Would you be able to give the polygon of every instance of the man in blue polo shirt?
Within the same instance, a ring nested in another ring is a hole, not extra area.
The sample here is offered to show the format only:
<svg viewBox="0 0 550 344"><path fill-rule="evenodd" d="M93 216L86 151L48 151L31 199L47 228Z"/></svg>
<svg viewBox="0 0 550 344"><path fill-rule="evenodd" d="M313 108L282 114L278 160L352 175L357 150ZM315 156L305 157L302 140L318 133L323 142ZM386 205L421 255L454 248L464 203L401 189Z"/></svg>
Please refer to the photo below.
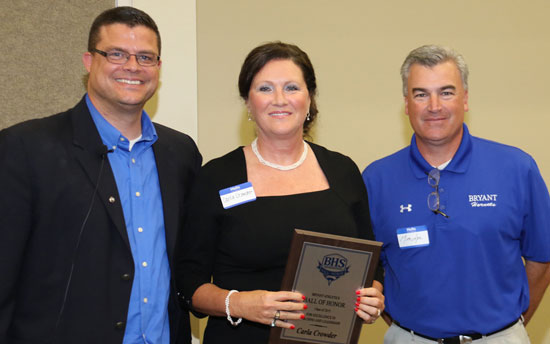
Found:
<svg viewBox="0 0 550 344"><path fill-rule="evenodd" d="M462 56L450 49L438 46L423 46L412 51L403 63L401 71L406 112L415 133L409 146L368 166L362 174L368 191L374 233L377 240L384 242L381 259L385 268L386 321L391 325L385 337L385 343L467 343L471 342L496 343L529 343L524 326L533 315L550 281L550 200L547 189L533 158L519 149L472 136L464 122L464 114L468 109L468 68Z"/></svg>

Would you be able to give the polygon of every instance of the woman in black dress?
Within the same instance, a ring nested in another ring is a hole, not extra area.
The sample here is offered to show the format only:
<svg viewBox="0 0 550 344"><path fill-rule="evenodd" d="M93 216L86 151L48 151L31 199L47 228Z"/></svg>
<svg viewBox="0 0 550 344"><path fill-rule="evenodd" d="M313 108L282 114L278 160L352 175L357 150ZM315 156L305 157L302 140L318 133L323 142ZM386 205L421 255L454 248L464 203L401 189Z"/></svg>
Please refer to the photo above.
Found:
<svg viewBox="0 0 550 344"><path fill-rule="evenodd" d="M350 158L304 140L318 113L315 101L316 83L314 71L308 56L296 46L279 42L274 42L259 46L250 52L242 67L239 79L239 90L249 112L249 118L255 122L257 137L250 145L238 148L229 153L206 164L200 173L189 202L190 206L184 232L179 241L175 272L183 303L195 312L210 316L204 337L204 343L268 343L270 325L293 330L308 311L305 296L298 292L279 291L294 228L372 240L367 194L359 170ZM372 287L359 289L356 314L367 323L373 323L384 309L384 300L381 283L375 280Z"/></svg>

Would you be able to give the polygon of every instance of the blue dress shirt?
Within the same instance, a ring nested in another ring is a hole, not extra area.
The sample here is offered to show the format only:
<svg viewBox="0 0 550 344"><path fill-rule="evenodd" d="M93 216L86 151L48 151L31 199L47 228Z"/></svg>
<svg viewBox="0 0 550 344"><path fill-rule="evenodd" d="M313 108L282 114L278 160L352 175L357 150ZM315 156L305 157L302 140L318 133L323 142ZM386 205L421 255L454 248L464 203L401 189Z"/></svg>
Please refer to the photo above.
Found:
<svg viewBox="0 0 550 344"><path fill-rule="evenodd" d="M168 306L170 282L170 269L167 255L162 201L155 158L152 146L158 138L154 127L148 115L143 111L141 122L143 134L131 148L128 140L100 114L86 95L86 101L94 122L105 145L111 150L108 157L116 182L122 207L129 240L134 261L135 269L123 344L169 344L170 337L169 330Z"/></svg>

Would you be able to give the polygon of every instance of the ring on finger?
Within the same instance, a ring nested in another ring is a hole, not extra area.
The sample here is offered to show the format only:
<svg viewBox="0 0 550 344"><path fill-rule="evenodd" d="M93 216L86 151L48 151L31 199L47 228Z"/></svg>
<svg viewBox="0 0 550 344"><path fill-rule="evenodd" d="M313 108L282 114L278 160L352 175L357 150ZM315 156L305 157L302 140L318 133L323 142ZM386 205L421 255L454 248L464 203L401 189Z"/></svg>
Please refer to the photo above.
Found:
<svg viewBox="0 0 550 344"><path fill-rule="evenodd" d="M381 315L381 310L379 309L377 309L377 317L380 317Z"/></svg>
<svg viewBox="0 0 550 344"><path fill-rule="evenodd" d="M279 320L280 318L280 312L281 311L277 310L274 317L274 321Z"/></svg>
<svg viewBox="0 0 550 344"><path fill-rule="evenodd" d="M277 310L273 319L270 325L271 327L275 327L276 325L276 321L280 319L280 312L281 311Z"/></svg>

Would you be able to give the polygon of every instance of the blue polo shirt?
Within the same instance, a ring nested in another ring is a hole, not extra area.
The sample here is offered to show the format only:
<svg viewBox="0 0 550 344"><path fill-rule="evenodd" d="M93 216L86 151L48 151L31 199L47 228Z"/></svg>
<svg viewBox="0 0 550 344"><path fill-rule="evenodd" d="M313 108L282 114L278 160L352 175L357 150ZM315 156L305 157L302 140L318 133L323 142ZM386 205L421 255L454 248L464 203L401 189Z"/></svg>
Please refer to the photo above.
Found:
<svg viewBox="0 0 550 344"><path fill-rule="evenodd" d="M419 153L414 134L410 146L369 165L362 174L367 188L374 233L377 240L383 242L382 261L385 271L386 311L403 326L425 335L441 338L470 333L489 333L497 330L519 318L529 305L528 283L522 258L540 262L550 262L550 199L547 188L532 157L516 148L471 136L465 124L464 132L459 149L447 167L440 172L439 192L440 196L440 209L450 217L445 217L430 210L427 203L428 195L435 190L428 182L428 172L433 169Z"/></svg>
<svg viewBox="0 0 550 344"><path fill-rule="evenodd" d="M103 143L113 151L107 155L115 178L120 199L135 267L123 344L166 344L170 343L168 308L170 285L170 270L166 247L163 207L153 145L158 138L152 122L144 111L141 119L142 131L141 138L130 148L129 140L125 137L100 114L86 95L86 101L94 122L100 134Z"/></svg>

